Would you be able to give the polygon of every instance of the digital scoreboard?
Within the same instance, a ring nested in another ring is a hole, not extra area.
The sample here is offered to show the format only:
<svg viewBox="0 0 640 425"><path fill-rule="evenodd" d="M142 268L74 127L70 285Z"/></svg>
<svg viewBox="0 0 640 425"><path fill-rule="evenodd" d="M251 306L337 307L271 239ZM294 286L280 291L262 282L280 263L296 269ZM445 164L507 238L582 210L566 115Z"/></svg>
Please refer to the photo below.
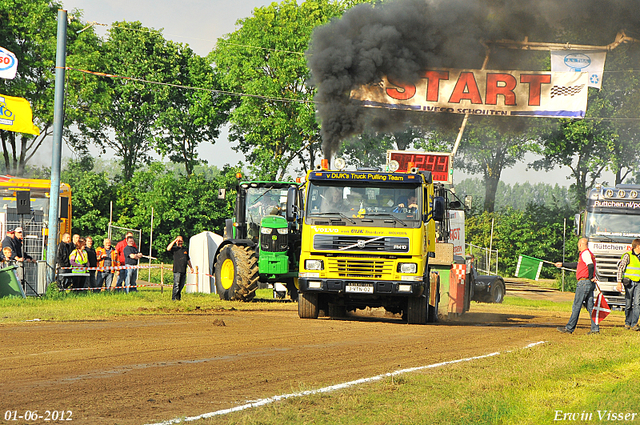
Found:
<svg viewBox="0 0 640 425"><path fill-rule="evenodd" d="M390 149L387 153L387 167L389 167L392 161L397 161L399 167L397 171L402 172L409 172L408 166L411 161L414 165L418 170L431 171L433 181L451 184L453 171L452 166L452 158L450 153L420 152L398 151L391 151Z"/></svg>

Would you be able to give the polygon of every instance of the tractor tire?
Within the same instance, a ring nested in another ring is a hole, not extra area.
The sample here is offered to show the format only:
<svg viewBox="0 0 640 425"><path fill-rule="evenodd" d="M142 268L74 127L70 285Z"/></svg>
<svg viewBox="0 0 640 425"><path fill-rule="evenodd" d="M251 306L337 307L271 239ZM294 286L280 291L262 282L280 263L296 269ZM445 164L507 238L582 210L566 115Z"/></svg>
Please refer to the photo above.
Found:
<svg viewBox="0 0 640 425"><path fill-rule="evenodd" d="M257 260L254 248L228 244L219 253L216 258L215 267L215 278L216 290L221 300L235 300L248 302L254 298L258 283L259 273Z"/></svg>
<svg viewBox="0 0 640 425"><path fill-rule="evenodd" d="M427 321L429 301L429 289L427 285L425 289L425 294L419 297L412 297L408 298L407 303L407 313L406 315L408 324L425 324Z"/></svg>
<svg viewBox="0 0 640 425"><path fill-rule="evenodd" d="M304 318L317 319L319 311L318 306L318 294L316 293L300 292L298 298L298 314L300 318Z"/></svg>
<svg viewBox="0 0 640 425"><path fill-rule="evenodd" d="M489 302L494 303L502 303L505 293L505 287L504 282L500 280L496 280L491 286L490 297Z"/></svg>

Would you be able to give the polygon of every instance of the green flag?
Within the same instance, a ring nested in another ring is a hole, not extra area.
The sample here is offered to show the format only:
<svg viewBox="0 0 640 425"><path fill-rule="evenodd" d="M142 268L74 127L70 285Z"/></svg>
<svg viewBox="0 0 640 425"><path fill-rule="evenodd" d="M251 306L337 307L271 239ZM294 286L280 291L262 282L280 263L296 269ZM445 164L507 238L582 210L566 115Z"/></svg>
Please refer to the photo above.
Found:
<svg viewBox="0 0 640 425"><path fill-rule="evenodd" d="M515 275L517 277L526 278L534 280L538 280L543 264L543 260L542 260L524 255L520 255L518 261Z"/></svg>

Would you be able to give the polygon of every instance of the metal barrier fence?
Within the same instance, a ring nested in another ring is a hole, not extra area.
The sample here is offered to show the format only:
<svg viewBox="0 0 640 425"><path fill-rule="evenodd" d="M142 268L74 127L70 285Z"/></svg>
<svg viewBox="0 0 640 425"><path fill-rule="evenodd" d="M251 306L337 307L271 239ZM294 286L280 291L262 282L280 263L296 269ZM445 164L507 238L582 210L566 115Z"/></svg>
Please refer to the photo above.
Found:
<svg viewBox="0 0 640 425"><path fill-rule="evenodd" d="M493 273L498 275L499 255L498 250L495 250L467 243L466 244L466 253L475 257L477 271L481 273L491 274Z"/></svg>

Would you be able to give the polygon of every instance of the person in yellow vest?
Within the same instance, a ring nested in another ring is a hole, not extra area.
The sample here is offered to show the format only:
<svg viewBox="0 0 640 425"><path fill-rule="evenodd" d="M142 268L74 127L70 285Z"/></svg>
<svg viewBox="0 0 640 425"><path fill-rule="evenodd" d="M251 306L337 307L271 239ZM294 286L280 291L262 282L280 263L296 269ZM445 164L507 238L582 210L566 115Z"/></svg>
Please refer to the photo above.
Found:
<svg viewBox="0 0 640 425"><path fill-rule="evenodd" d="M624 285L625 293L625 328L640 332L640 326L638 326L638 322L640 315L640 238L632 240L632 247L631 251L624 253L618 265L617 280L618 281L617 290L621 292Z"/></svg>
<svg viewBox="0 0 640 425"><path fill-rule="evenodd" d="M80 237L77 241L75 245L76 249L73 250L69 256L70 265L72 266L72 273L85 274L88 272L86 270L78 269L77 268L83 267L88 267L88 255L85 249L85 244L86 242L84 238ZM73 277L73 286L75 289L87 287L87 280L85 276Z"/></svg>

